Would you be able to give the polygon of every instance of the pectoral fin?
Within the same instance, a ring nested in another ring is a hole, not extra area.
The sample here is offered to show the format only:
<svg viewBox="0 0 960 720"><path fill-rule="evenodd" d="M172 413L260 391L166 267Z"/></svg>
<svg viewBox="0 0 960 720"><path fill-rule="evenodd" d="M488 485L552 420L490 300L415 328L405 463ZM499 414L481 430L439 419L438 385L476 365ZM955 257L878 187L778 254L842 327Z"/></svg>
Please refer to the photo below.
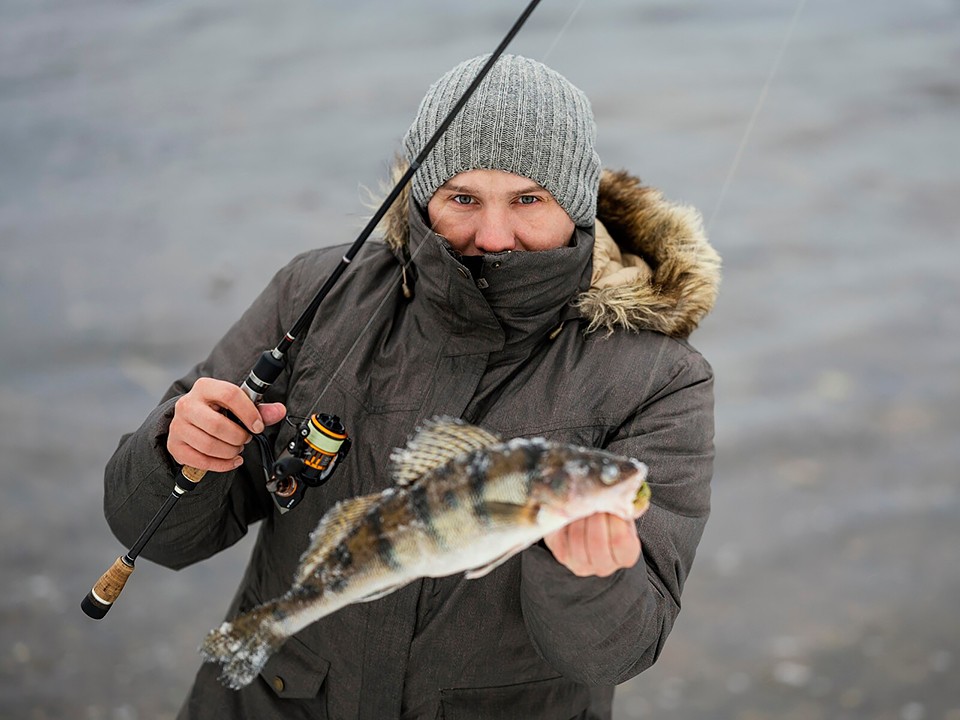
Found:
<svg viewBox="0 0 960 720"><path fill-rule="evenodd" d="M492 525L506 525L518 527L526 527L537 526L540 509L539 505L532 503L520 505L503 502L488 502L483 504L483 508ZM474 579L482 577L490 572L530 545L530 541L515 546L502 555L487 564L467 571L464 576L467 579Z"/></svg>
<svg viewBox="0 0 960 720"><path fill-rule="evenodd" d="M482 507L485 513L495 525L513 525L524 526L537 525L537 521L540 511L540 506L532 503L521 505L503 502L492 501L483 503Z"/></svg>

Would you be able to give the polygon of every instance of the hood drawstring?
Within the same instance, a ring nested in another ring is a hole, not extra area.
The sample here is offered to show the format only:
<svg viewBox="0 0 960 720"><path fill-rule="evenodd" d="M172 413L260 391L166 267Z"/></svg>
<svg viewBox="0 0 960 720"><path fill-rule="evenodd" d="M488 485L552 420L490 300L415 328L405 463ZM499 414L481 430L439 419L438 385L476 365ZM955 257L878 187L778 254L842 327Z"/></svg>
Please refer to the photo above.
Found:
<svg viewBox="0 0 960 720"><path fill-rule="evenodd" d="M404 244L399 249L401 256L401 286L403 297L408 301L412 300L415 295L415 285L417 278L417 272L410 253L408 245Z"/></svg>

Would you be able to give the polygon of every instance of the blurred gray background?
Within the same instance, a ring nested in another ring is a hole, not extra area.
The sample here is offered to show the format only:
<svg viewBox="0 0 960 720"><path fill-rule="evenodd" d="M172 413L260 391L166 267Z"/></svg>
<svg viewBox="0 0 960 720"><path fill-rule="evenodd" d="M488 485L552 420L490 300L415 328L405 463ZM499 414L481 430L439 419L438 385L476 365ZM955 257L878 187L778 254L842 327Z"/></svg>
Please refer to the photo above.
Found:
<svg viewBox="0 0 960 720"><path fill-rule="evenodd" d="M510 49L554 65L593 98L604 164L633 171L674 199L700 207L726 268L720 302L693 339L717 373L717 455L713 513L685 593L683 612L658 664L619 691L616 718L960 720L960 304L958 226L960 219L960 2L945 1L650 0L545 0ZM0 5L0 474L0 569L0 718L122 720L173 717L199 663L195 648L225 610L249 552L248 541L201 566L174 573L143 560L115 609L100 624L83 617L77 605L101 572L125 549L112 537L101 515L101 472L121 433L137 426L170 381L199 359L288 257L310 247L353 241L365 218L365 187L376 190L428 84L461 59L492 50L523 5L511 2L175 0L168 2L1 0Z"/></svg>

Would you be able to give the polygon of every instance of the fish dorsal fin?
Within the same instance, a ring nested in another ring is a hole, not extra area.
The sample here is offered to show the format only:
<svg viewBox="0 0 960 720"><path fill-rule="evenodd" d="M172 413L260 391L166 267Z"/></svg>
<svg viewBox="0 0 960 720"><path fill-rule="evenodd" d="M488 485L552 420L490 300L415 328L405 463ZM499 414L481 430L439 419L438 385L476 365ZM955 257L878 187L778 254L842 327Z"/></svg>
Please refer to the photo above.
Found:
<svg viewBox="0 0 960 720"><path fill-rule="evenodd" d="M326 512L310 536L310 546L301 557L295 584L301 584L310 577L336 546L368 511L383 498L383 492L344 500L337 503Z"/></svg>
<svg viewBox="0 0 960 720"><path fill-rule="evenodd" d="M393 482L403 486L411 484L428 472L441 466L453 459L473 451L490 447L502 443L501 439L492 433L457 418L449 417L438 417L424 422L404 448L398 448L390 455Z"/></svg>

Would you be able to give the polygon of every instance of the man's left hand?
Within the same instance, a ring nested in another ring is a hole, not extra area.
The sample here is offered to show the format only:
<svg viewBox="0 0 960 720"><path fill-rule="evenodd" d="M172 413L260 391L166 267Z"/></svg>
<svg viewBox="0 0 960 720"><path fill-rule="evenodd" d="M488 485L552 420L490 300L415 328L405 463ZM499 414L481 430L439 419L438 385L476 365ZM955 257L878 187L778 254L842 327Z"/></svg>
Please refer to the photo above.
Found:
<svg viewBox="0 0 960 720"><path fill-rule="evenodd" d="M610 514L598 513L574 522L555 532L545 536L544 541L557 560L577 576L608 576L620 569L631 567L637 563L641 555L641 545L635 523Z"/></svg>

